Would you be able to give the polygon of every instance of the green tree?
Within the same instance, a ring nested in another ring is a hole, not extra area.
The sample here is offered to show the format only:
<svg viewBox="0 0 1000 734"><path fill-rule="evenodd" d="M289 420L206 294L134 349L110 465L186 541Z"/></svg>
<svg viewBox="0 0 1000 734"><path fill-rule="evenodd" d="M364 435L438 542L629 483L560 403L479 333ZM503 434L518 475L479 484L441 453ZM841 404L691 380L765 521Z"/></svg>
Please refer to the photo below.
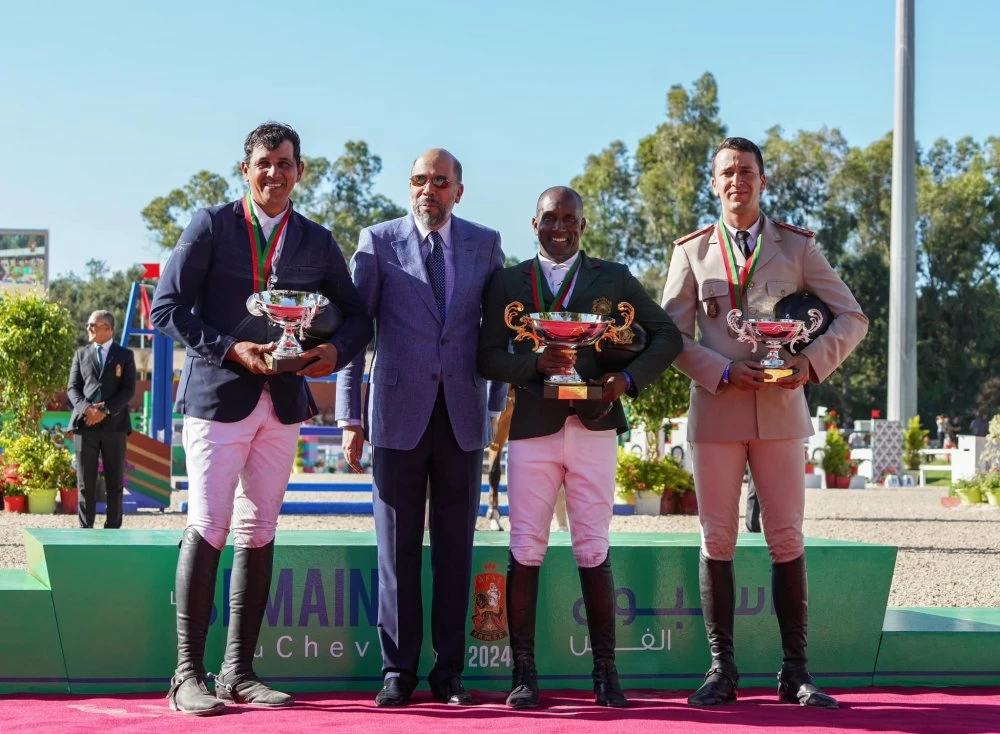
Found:
<svg viewBox="0 0 1000 734"><path fill-rule="evenodd" d="M599 154L588 156L583 174L572 179L571 185L583 198L587 227L585 235L585 249L590 255L631 265L662 259L663 253L649 253L645 234L647 226L641 214L641 203L637 188L637 177L632 160L624 143L615 141Z"/></svg>
<svg viewBox="0 0 1000 734"><path fill-rule="evenodd" d="M713 74L706 72L696 81L690 91L677 83L667 92L667 120L659 125L653 133L640 140L636 154L636 164L643 217L648 222L647 235L648 261L668 262L673 240L718 217L718 205L709 183L711 176L711 154L717 144L725 137L726 129L719 117L718 87Z"/></svg>
<svg viewBox="0 0 1000 734"><path fill-rule="evenodd" d="M40 433L40 422L47 405L67 383L69 365L73 355L75 326L68 311L59 303L49 302L38 297L14 294L0 300L0 414L6 414L15 433L23 435L35 435Z"/></svg>
<svg viewBox="0 0 1000 734"><path fill-rule="evenodd" d="M84 278L72 273L61 275L50 282L49 299L62 305L69 313L75 328L75 344L82 347L88 342L85 327L88 316L96 310L109 310L115 317L116 339L121 336L132 283L140 280L144 268L137 266L110 274L105 261L93 259L86 263L87 274Z"/></svg>
<svg viewBox="0 0 1000 734"><path fill-rule="evenodd" d="M324 157L303 157L304 171L302 180L296 187L293 197L296 208L308 217L330 229L348 260L354 252L360 230L372 224L405 215L406 211L385 196L374 192L374 183L382 169L381 157L371 152L365 141L347 141L343 154L332 162ZM218 174L201 170L186 185L152 201L140 213L155 243L167 249L173 249L193 214L199 209L218 205L242 195L245 191L238 163L230 181Z"/></svg>
<svg viewBox="0 0 1000 734"><path fill-rule="evenodd" d="M177 243L185 227L197 210L224 203L235 196L235 188L222 175L203 170L194 175L185 185L151 201L140 213L147 228L151 233L154 243L166 249L172 249Z"/></svg>

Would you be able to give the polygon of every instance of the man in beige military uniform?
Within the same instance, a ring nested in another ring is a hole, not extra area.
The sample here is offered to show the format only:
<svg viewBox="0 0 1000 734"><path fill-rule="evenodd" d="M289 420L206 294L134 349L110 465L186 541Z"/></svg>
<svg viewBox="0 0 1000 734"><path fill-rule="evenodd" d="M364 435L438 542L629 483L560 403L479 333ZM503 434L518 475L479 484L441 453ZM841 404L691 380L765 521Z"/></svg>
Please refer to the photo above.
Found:
<svg viewBox="0 0 1000 734"><path fill-rule="evenodd" d="M806 658L807 589L802 526L804 503L804 438L814 433L802 387L807 381L820 382L829 377L865 336L868 322L856 300L820 251L811 232L762 217L759 202L766 180L761 152L753 142L743 138L727 138L716 148L712 165L712 186L722 203L722 220L676 241L663 298L663 306L684 336L684 349L674 364L692 380L688 438L691 443L702 533L700 564L701 601L713 662L702 686L687 699L691 705L716 705L735 701L738 678L733 649L734 585L732 562L739 526L739 500L744 469L749 462L760 500L764 533L772 561L772 596L782 638L783 664L778 676L780 700L835 709L837 702L813 685ZM774 382L765 382L766 374L747 343L738 342L727 325L726 314L737 306L746 318L770 318L779 299L804 289L825 302L834 317L826 332L792 355L785 354L786 366L798 371Z"/></svg>

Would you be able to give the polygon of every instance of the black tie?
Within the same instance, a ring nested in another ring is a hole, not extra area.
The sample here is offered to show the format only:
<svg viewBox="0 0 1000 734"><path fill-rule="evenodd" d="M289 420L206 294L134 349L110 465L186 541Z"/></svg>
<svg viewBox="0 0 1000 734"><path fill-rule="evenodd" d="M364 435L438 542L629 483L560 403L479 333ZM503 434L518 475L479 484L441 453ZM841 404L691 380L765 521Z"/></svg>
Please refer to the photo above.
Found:
<svg viewBox="0 0 1000 734"><path fill-rule="evenodd" d="M445 292L446 288L445 281L444 243L440 234L433 230L429 235L431 249L425 261L429 279L438 307L439 312L442 322L445 320L446 306Z"/></svg>
<svg viewBox="0 0 1000 734"><path fill-rule="evenodd" d="M750 235L748 231L743 230L739 230L736 235L739 246L745 258L749 260L751 256L751 251L749 245L749 239Z"/></svg>

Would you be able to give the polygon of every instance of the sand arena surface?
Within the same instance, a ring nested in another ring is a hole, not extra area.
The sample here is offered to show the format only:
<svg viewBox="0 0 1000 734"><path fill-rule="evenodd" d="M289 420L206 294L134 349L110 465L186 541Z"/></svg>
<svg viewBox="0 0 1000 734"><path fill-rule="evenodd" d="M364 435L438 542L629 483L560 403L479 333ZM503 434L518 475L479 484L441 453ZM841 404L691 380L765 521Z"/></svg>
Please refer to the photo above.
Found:
<svg viewBox="0 0 1000 734"><path fill-rule="evenodd" d="M804 530L806 536L894 545L899 549L889 600L889 606L1000 607L1000 509L988 506L944 508L939 502L946 490L936 488L844 490L807 490ZM77 528L76 516L43 516L0 512L0 568L26 568L26 559L21 529L31 527ZM279 530L374 530L371 516L349 516L280 515ZM611 531L660 532L698 532L698 519L692 516L615 516ZM187 516L176 511L157 512L144 510L137 515L125 515L125 529L177 528L179 535ZM288 499L305 500L369 500L371 495L333 496L328 493L296 493ZM175 493L174 507L178 507L185 493ZM485 532L488 524L481 517L477 528Z"/></svg>

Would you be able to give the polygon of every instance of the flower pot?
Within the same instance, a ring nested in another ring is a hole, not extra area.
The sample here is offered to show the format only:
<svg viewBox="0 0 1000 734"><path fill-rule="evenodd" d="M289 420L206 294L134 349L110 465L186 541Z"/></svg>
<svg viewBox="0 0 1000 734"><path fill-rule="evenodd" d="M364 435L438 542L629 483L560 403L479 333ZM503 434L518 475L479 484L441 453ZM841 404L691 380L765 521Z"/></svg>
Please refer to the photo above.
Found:
<svg viewBox="0 0 1000 734"><path fill-rule="evenodd" d="M678 502L680 511L681 514L692 515L698 515L698 506L696 493L692 491L681 495Z"/></svg>
<svg viewBox="0 0 1000 734"><path fill-rule="evenodd" d="M59 503L63 514L76 514L78 510L79 493L77 487L59 490Z"/></svg>
<svg viewBox="0 0 1000 734"><path fill-rule="evenodd" d="M815 472L815 468L813 464L807 463L805 466L805 473L808 474L812 474Z"/></svg>
<svg viewBox="0 0 1000 734"><path fill-rule="evenodd" d="M961 492L959 495L962 504L969 505L979 505L982 501L982 491L977 487L972 487Z"/></svg>
<svg viewBox="0 0 1000 734"><path fill-rule="evenodd" d="M4 496L3 500L4 510L9 512L24 513L27 511L26 497L22 495L20 496Z"/></svg>
<svg viewBox="0 0 1000 734"><path fill-rule="evenodd" d="M56 497L59 491L56 489L31 489L28 495L28 510L29 514L51 515L55 513Z"/></svg>
<svg viewBox="0 0 1000 734"><path fill-rule="evenodd" d="M678 496L673 492L667 489L660 499L659 513L662 515L676 514L678 510Z"/></svg>
<svg viewBox="0 0 1000 734"><path fill-rule="evenodd" d="M636 510L636 514L645 515L660 515L660 496L650 491L640 491L636 492L636 500L635 504Z"/></svg>
<svg viewBox="0 0 1000 734"><path fill-rule="evenodd" d="M826 473L825 478L826 486L828 489L832 489L837 488L837 475L830 473Z"/></svg>
<svg viewBox="0 0 1000 734"><path fill-rule="evenodd" d="M987 498L988 504L992 506L1000 506L1000 490L990 490L985 493Z"/></svg>
<svg viewBox="0 0 1000 734"><path fill-rule="evenodd" d="M846 489L850 487L850 476L837 476L837 488L842 489Z"/></svg>
<svg viewBox="0 0 1000 734"><path fill-rule="evenodd" d="M852 476L857 475L859 468L859 466L853 463L850 467L850 475Z"/></svg>

